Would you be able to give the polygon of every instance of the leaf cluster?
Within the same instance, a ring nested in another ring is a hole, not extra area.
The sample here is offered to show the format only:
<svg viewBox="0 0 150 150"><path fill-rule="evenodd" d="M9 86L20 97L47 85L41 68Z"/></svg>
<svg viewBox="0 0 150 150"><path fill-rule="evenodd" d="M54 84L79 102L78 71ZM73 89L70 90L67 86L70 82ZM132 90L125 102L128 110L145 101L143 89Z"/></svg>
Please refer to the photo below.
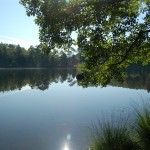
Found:
<svg viewBox="0 0 150 150"><path fill-rule="evenodd" d="M84 68L84 72L89 76L91 80L96 77L97 82L101 82L103 86L104 85L108 84L112 78L123 80L123 73L126 67L133 63L143 62L141 63L146 64L150 61L150 16L150 5L149 0L87 0L89 1L81 0L72 0L68 1L62 0L20 0L20 2L26 9L28 15L33 15L36 17L35 21L39 28L39 38L42 44L47 45L48 52L57 47L58 48L68 49L74 44L76 44L80 50L80 52L85 59ZM77 37L75 40L72 36L73 31L77 31Z"/></svg>

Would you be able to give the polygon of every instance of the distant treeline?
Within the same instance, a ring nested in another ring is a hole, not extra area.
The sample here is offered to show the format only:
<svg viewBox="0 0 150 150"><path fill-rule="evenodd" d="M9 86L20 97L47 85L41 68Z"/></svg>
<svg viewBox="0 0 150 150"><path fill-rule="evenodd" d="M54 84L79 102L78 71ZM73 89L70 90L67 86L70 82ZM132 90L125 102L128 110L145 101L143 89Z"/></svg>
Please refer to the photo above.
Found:
<svg viewBox="0 0 150 150"><path fill-rule="evenodd" d="M41 46L40 45L35 47L31 46L27 51L26 49L21 47L18 45L8 44L0 43L0 68L62 68L73 67L79 63L80 63L81 59L81 58L80 54L67 56L67 54L62 51L57 55L53 53L48 54L44 54L41 50Z"/></svg>

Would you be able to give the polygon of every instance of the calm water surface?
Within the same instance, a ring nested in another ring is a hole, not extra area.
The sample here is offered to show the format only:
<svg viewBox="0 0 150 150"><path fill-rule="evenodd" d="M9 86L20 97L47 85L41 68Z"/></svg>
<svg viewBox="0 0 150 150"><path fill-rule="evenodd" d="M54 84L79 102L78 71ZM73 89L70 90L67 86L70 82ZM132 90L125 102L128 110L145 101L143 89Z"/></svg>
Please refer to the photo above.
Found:
<svg viewBox="0 0 150 150"><path fill-rule="evenodd" d="M123 85L118 85L114 83L104 88L100 87L92 87L84 88L77 83L75 77L76 72L73 70L51 70L53 71L45 70L1 70L0 73L0 141L0 150L84 150L88 149L88 128L91 124L91 122L96 122L99 117L100 119L103 113L110 113L114 110L128 109L133 101L137 103L141 103L141 97L148 99L150 96L148 92L149 83L145 79L149 80L149 75L143 78L145 82L142 82L142 78L136 81L132 79Z"/></svg>

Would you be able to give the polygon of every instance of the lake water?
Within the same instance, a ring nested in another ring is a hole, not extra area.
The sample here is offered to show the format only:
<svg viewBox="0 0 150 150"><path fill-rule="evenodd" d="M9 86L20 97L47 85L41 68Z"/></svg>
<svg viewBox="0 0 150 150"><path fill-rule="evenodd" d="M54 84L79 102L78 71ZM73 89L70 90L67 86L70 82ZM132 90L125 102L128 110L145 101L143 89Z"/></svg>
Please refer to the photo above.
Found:
<svg viewBox="0 0 150 150"><path fill-rule="evenodd" d="M109 113L115 110L119 112L124 109L130 109L132 102L141 103L141 98L149 100L150 96L149 92L150 86L149 81L150 77L148 72L143 78L133 74L124 84L119 84L114 82L108 86L103 88L101 87L90 87L84 88L78 84L75 78L76 73L74 69L70 70L62 69L64 70L0 70L0 142L0 150L84 150L88 149L89 144L88 141L88 127L90 127L91 123L96 121L101 118L102 114Z"/></svg>

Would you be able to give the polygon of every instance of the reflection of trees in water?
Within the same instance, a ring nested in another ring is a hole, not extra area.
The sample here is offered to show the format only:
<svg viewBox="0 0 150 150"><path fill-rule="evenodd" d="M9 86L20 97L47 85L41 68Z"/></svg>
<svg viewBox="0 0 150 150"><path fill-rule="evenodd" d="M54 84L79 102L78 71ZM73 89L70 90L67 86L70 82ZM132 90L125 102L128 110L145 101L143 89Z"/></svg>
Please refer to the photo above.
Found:
<svg viewBox="0 0 150 150"><path fill-rule="evenodd" d="M64 81L68 82L68 86L72 86L77 83L78 85L83 87L94 86L99 86L99 85L96 81L96 75L84 80L80 81L76 81L75 78L76 74L76 70L74 69L54 69L50 70L46 69L33 69L17 70L11 69L13 70L0 70L0 91L4 92L5 91L16 90L16 89L20 90L23 86L29 85L32 89L37 89L44 90L48 89L50 84L55 83L59 83L59 82L63 83ZM129 88L134 89L146 89L149 93L150 89L150 67L139 68L141 67L139 66L133 66L127 70L127 77L125 81L123 82L117 82L116 80L112 80L110 84L112 86L116 86Z"/></svg>
<svg viewBox="0 0 150 150"><path fill-rule="evenodd" d="M69 69L55 69L51 70L43 69L28 69L26 70L0 70L0 91L5 91L16 90L16 89L20 90L23 86L28 85L33 89L37 89L44 90L48 89L49 85L54 82L55 83L67 81L69 82L73 80L76 74L76 73L75 69L67 70Z"/></svg>
<svg viewBox="0 0 150 150"><path fill-rule="evenodd" d="M146 75L144 74L143 76L139 74L138 74L135 76L130 76L130 78L128 77L126 81L127 87L131 88L142 89L146 89L149 93L150 89L150 73Z"/></svg>
<svg viewBox="0 0 150 150"><path fill-rule="evenodd" d="M131 66L127 68L126 73L126 78L125 76L124 80L117 81L114 79L112 79L109 85L113 86L124 87L134 89L146 89L149 93L150 89L150 64L144 67L142 65L138 64L132 64ZM95 75L94 73L89 75L89 74L85 76L83 80L78 80L78 85L80 85L84 87L95 86L100 86L102 85L98 82L97 82L99 79L99 75L98 77L96 73ZM88 78L85 77L89 76L88 77Z"/></svg>
<svg viewBox="0 0 150 150"><path fill-rule="evenodd" d="M143 67L139 64L135 65L134 65L130 67L129 66L128 72L128 76L126 80L126 83L129 88L144 89L146 89L149 93L150 89L150 65L148 65L144 67Z"/></svg>
<svg viewBox="0 0 150 150"><path fill-rule="evenodd" d="M146 89L149 93L150 89L150 65L143 67L139 64L138 65L134 65L130 66L127 70L127 75L126 80L122 83L115 82L113 81L111 85L125 87L133 89Z"/></svg>
<svg viewBox="0 0 150 150"><path fill-rule="evenodd" d="M117 82L113 80L112 81L110 85L115 86L128 88L133 89L144 89L148 91L149 93L150 91L150 73L145 76L144 74L143 76L139 74L133 74L127 77L125 81L123 83L121 82Z"/></svg>

